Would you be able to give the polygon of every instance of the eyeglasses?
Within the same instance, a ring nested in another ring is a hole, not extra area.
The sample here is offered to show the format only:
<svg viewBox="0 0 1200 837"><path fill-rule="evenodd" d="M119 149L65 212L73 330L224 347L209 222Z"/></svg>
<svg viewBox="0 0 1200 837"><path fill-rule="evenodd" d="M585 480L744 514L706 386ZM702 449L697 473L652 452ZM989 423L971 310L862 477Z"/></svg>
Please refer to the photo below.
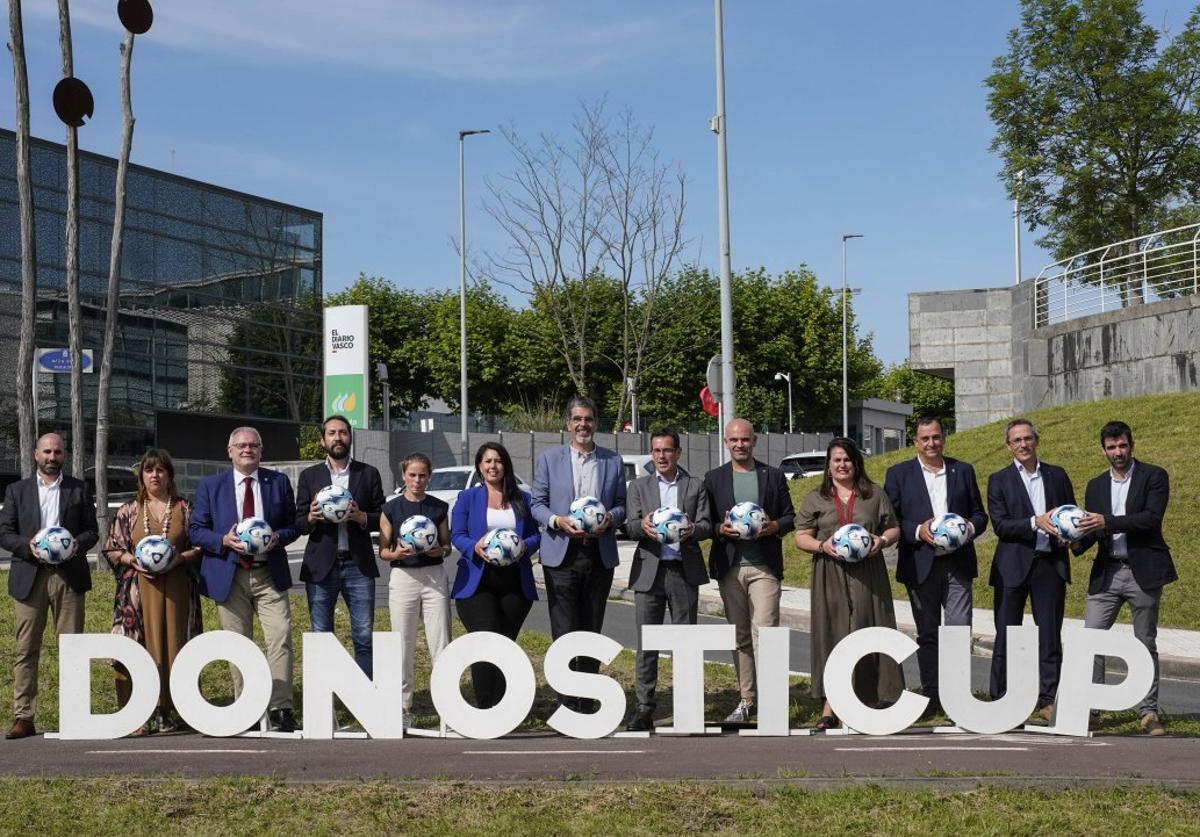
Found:
<svg viewBox="0 0 1200 837"><path fill-rule="evenodd" d="M239 450L254 450L262 448L262 443L253 442L247 443L233 443L228 447Z"/></svg>

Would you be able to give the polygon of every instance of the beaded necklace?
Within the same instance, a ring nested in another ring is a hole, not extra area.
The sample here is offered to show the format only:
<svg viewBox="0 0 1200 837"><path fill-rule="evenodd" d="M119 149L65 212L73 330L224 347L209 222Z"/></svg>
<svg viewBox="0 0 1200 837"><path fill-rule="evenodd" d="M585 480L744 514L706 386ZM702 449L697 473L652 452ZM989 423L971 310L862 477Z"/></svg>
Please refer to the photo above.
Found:
<svg viewBox="0 0 1200 837"><path fill-rule="evenodd" d="M166 509L163 517L162 526L162 537L166 538L168 534L172 510L172 502L169 497L166 503ZM148 497L147 500L143 505L143 522L144 530L148 536L150 532L149 507L150 503Z"/></svg>

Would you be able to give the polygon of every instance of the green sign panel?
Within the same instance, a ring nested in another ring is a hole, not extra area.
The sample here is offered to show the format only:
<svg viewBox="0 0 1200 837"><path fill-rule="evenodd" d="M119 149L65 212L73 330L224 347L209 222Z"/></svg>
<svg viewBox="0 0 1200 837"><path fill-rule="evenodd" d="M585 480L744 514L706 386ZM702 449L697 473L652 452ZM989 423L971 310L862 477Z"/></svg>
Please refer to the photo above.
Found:
<svg viewBox="0 0 1200 837"><path fill-rule="evenodd" d="M325 376L325 416L340 414L348 418L353 428L367 428L367 408L365 375L359 374L337 374Z"/></svg>

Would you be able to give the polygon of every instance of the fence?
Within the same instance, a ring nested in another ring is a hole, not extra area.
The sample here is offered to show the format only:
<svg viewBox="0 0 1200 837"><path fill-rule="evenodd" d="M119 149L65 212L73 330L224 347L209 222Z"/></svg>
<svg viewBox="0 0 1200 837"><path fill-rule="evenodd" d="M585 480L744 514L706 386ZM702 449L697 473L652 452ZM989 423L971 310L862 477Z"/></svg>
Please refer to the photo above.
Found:
<svg viewBox="0 0 1200 837"><path fill-rule="evenodd" d="M1137 304L1196 294L1200 285L1200 224L1193 224L1108 245L1057 262L1042 269L1034 281L1033 327L1037 328Z"/></svg>

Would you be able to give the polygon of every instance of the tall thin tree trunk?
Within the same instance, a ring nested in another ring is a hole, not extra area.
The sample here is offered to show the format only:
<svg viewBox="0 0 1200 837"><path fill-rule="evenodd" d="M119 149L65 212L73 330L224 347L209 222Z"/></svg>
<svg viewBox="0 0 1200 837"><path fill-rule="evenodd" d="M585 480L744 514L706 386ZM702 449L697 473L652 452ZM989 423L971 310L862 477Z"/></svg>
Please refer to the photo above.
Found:
<svg viewBox="0 0 1200 837"><path fill-rule="evenodd" d="M36 239L31 177L28 80L23 35L21 0L9 0L10 43L9 48L13 61L14 87L15 92L16 164L20 222L22 294L20 331L17 362L15 374L19 444L18 458L23 476L28 477L32 472L31 452L35 445L35 418L33 412L33 359L35 344L34 326L36 318Z"/></svg>
<svg viewBox="0 0 1200 837"><path fill-rule="evenodd" d="M123 132L114 191L114 210L106 304L105 328L101 353L96 414L95 459L96 485L96 505L101 517L100 525L102 540L106 539L110 523L108 510L107 462L110 408L110 395L115 339L119 318L119 300L120 274L125 214L126 180L135 122L132 111L130 86L131 62L135 36L127 31L121 48L120 84L123 113Z"/></svg>
<svg viewBox="0 0 1200 837"><path fill-rule="evenodd" d="M82 480L85 475L85 442L83 429L82 353L79 259L79 171L77 127L67 126L66 274L68 303L69 348L71 360L70 380L71 452L72 474ZM62 54L62 70L64 78L73 76L73 53L68 0L59 0L60 45Z"/></svg>

